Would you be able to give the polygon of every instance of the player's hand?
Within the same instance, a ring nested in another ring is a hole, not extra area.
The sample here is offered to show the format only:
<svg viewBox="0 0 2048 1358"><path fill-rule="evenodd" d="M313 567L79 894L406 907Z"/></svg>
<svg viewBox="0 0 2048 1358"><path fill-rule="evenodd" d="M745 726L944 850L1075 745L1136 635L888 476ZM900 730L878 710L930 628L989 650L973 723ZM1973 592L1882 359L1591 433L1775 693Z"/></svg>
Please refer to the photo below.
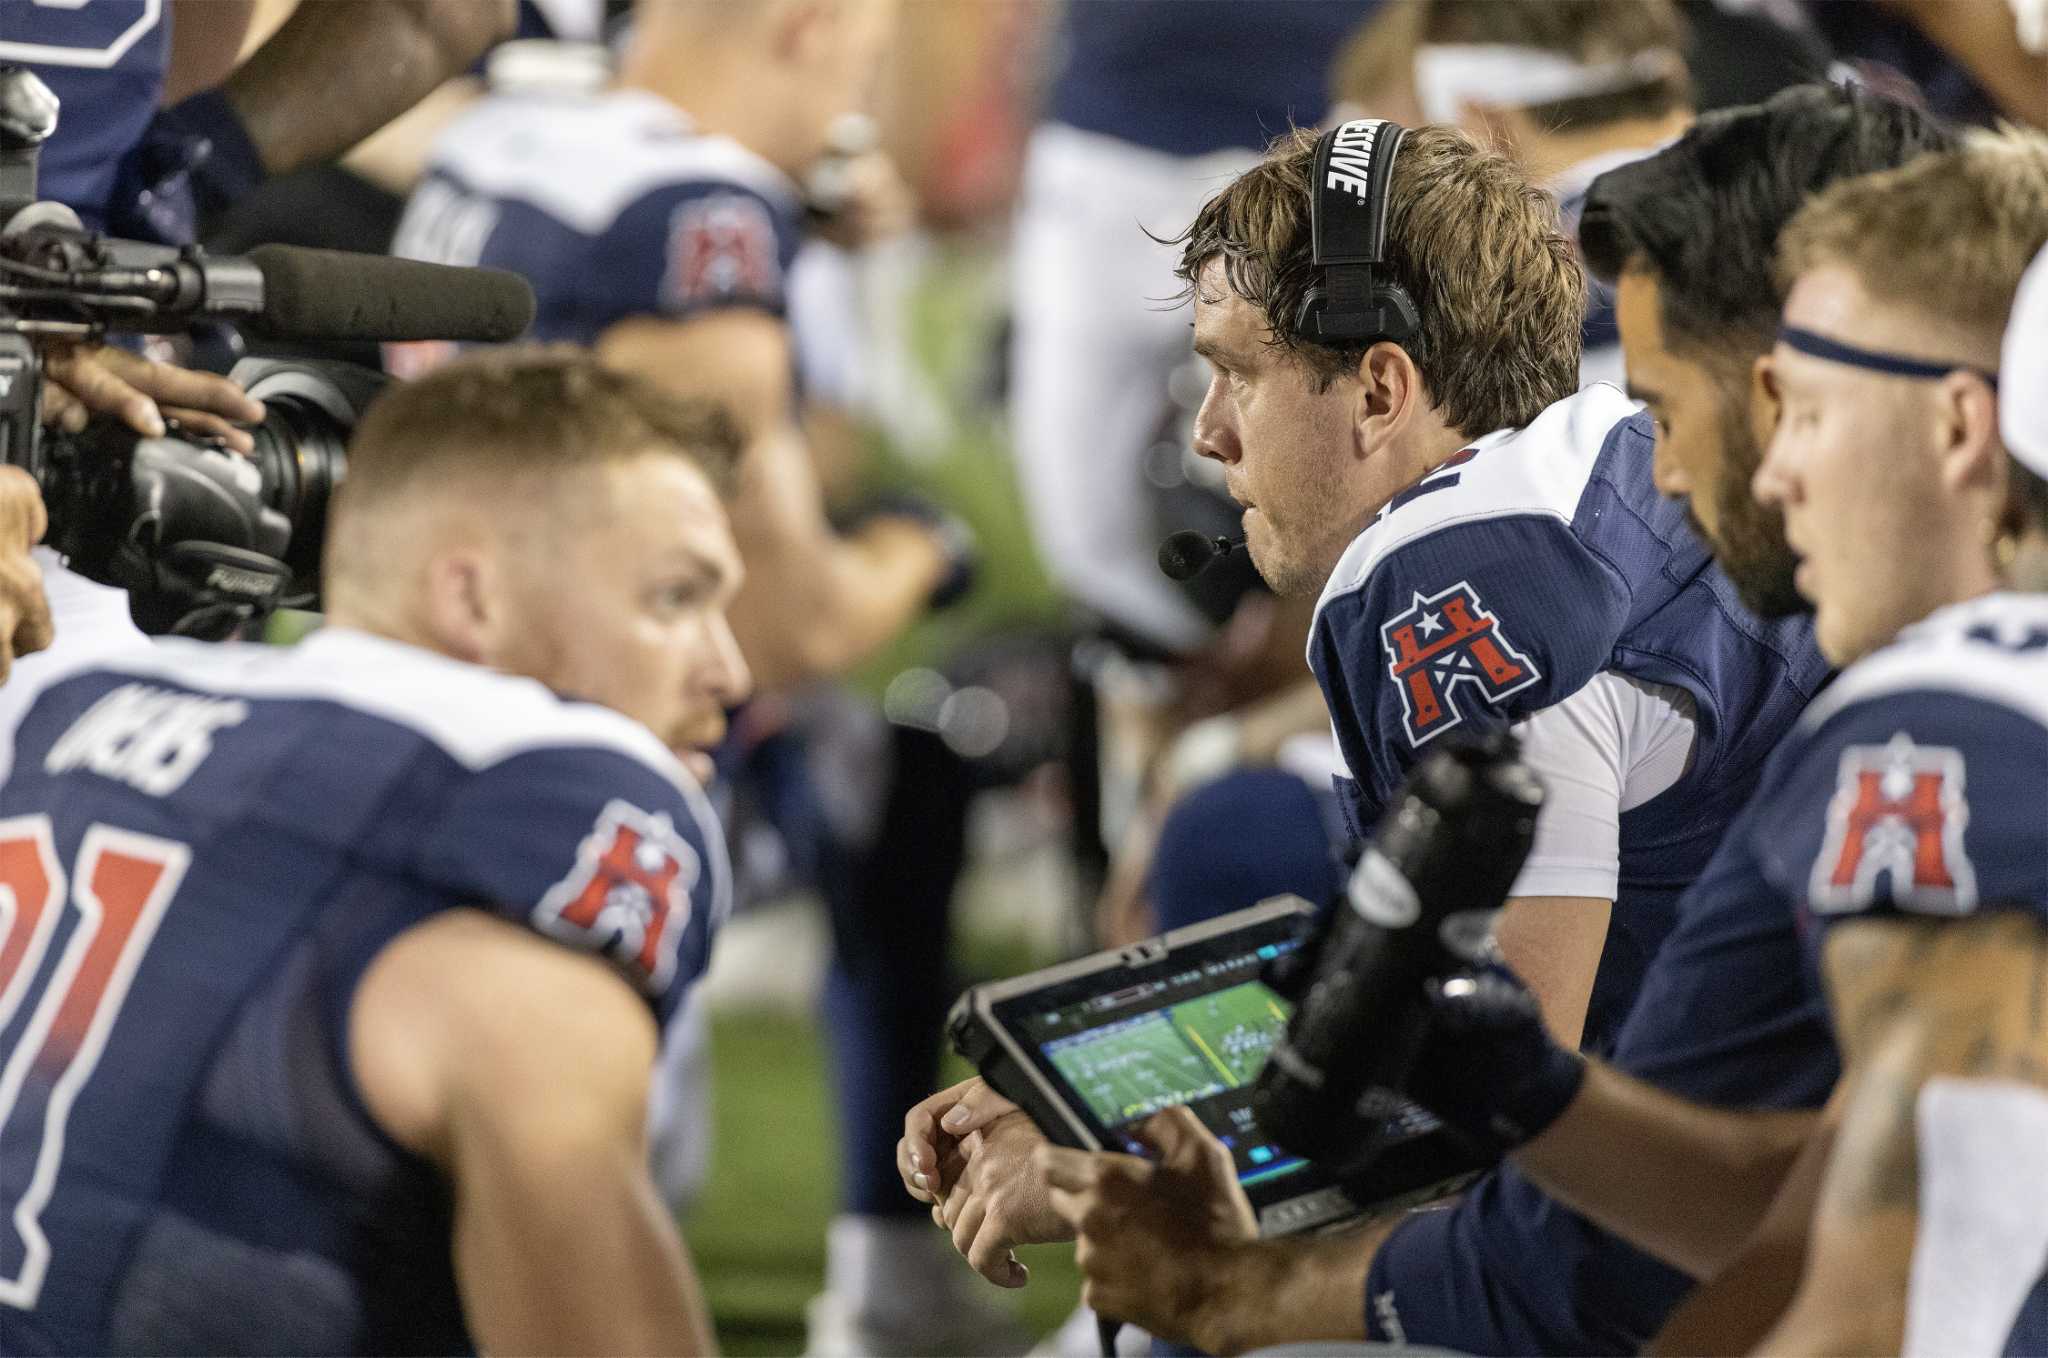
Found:
<svg viewBox="0 0 2048 1358"><path fill-rule="evenodd" d="M43 356L43 422L72 434L82 430L94 414L112 415L141 436L162 437L173 422L191 437L219 440L226 447L243 455L254 451L253 437L240 426L262 421L265 408L224 377L159 363L111 346L54 341L46 343Z"/></svg>
<svg viewBox="0 0 2048 1358"><path fill-rule="evenodd" d="M821 238L847 249L860 249L907 232L916 221L916 199L892 160L882 152L870 151L837 161L830 168L830 186L822 206L828 209L814 230Z"/></svg>
<svg viewBox="0 0 2048 1358"><path fill-rule="evenodd" d="M1505 1154L1547 1129L1572 1101L1583 1080L1585 1064L1580 1056L1559 1046L1551 1037L1534 994L1507 966L1495 963L1426 982L1426 996L1431 1012L1429 1032L1403 1092L1487 1153Z"/></svg>
<svg viewBox="0 0 2048 1358"><path fill-rule="evenodd" d="M1202 1344L1201 1336L1216 1332L1209 1312L1234 1256L1257 1245L1257 1217L1239 1185L1230 1151L1184 1106L1154 1115L1134 1130L1157 1154L1157 1159L1044 1147L1035 1161L1051 1187L1051 1206L1078 1235L1076 1259L1083 1276L1082 1302L1099 1313L1134 1323L1161 1339Z"/></svg>
<svg viewBox="0 0 2048 1358"><path fill-rule="evenodd" d="M956 1248L981 1275L1001 1287L1022 1287L1029 1281L1029 1271L1012 1253L1016 1245L1054 1242L1071 1238L1065 1224L1051 1208L1048 1187L1036 1170L1033 1155L1047 1140L1027 1115L975 1078L922 1102L907 1115L905 1136L898 1148L899 1169L912 1196L931 1204L935 1223L950 1233Z"/></svg>
<svg viewBox="0 0 2048 1358"><path fill-rule="evenodd" d="M27 472L15 466L0 466L0 682L10 674L13 658L49 647L54 636L50 607L45 594L41 569L29 550L47 531L47 516L39 488Z"/></svg>

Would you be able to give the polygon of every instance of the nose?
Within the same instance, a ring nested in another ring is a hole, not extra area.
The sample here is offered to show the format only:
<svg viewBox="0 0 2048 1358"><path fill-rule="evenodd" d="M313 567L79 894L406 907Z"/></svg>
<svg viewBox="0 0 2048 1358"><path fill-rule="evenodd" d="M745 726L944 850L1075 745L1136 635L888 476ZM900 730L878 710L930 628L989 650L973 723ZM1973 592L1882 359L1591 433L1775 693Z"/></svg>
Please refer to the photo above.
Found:
<svg viewBox="0 0 2048 1358"><path fill-rule="evenodd" d="M1212 378L1194 422L1191 446L1198 455L1228 465L1233 465L1242 460L1242 446L1231 423L1231 416L1221 374L1212 372Z"/></svg>
<svg viewBox="0 0 2048 1358"><path fill-rule="evenodd" d="M1763 455L1751 479L1751 493L1756 502L1766 507L1785 508L1798 498L1795 450L1791 445L1796 441L1785 436L1785 424L1781 420L1765 448Z"/></svg>
<svg viewBox="0 0 2048 1358"><path fill-rule="evenodd" d="M751 672L725 614L721 611L714 615L709 625L710 659L706 676L706 689L726 707L735 706L750 695L753 685Z"/></svg>

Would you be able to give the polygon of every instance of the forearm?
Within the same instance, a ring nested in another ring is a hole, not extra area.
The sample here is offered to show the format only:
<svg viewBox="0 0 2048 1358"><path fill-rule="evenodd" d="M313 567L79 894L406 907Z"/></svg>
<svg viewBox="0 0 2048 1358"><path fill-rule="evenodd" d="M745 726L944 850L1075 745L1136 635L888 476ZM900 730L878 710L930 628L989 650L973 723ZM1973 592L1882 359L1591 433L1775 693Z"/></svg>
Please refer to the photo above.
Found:
<svg viewBox="0 0 2048 1358"><path fill-rule="evenodd" d="M1594 1063L1575 1099L1557 1121L1516 1153L1517 1163L1540 1187L1605 1228L1697 1278L1710 1278L1727 1266L1761 1222L1817 1122L1814 1112L1749 1112L1706 1108Z"/></svg>
<svg viewBox="0 0 2048 1358"><path fill-rule="evenodd" d="M491 43L511 32L517 15L512 0L322 0L304 5L230 77L223 89L270 173L280 174L332 159L407 110L446 79L470 67Z"/></svg>
<svg viewBox="0 0 2048 1358"><path fill-rule="evenodd" d="M740 544L750 575L730 613L733 628L760 689L770 689L813 678L842 674L886 645L921 615L946 566L928 532L907 520L877 519L845 538L822 532L753 549L743 528Z"/></svg>
<svg viewBox="0 0 2048 1358"><path fill-rule="evenodd" d="M1399 1217L1376 1221L1359 1230L1339 1235L1250 1242L1227 1256L1215 1286L1197 1319L1196 1345L1209 1353L1223 1355L1240 1353L1277 1344L1321 1340L1364 1341L1365 1280L1378 1246L1390 1235Z"/></svg>

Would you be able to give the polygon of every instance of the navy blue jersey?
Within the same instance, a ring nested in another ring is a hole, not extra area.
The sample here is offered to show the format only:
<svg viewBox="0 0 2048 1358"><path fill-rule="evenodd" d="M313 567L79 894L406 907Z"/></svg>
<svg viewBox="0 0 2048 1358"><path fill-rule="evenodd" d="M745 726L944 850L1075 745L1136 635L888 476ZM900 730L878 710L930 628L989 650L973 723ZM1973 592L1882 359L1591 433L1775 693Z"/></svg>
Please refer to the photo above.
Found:
<svg viewBox="0 0 2048 1358"><path fill-rule="evenodd" d="M1366 834L1415 762L1445 732L1498 730L1565 700L1603 671L1680 690L1692 698L1695 733L1691 760L1675 786L1621 814L1616 906L1586 1025L1587 1049L1604 1053L1673 920L1678 894L1700 875L1776 744L1828 674L1805 619L1766 624L1747 611L1676 503L1659 496L1651 482L1653 439L1647 418L1611 387L1596 386L1549 408L1527 427L1482 437L1394 500L1344 553L1317 609L1308 650L1349 776L1337 780L1355 834Z"/></svg>
<svg viewBox="0 0 2048 1358"><path fill-rule="evenodd" d="M1983 908L2022 908L2048 921L2048 597L1998 595L1939 612L1850 669L1800 723L1781 768L1759 795L1774 811L1758 823L1759 858L1777 896L1804 909L1810 964L1818 977L1818 951L1827 929L1845 920L1888 914L1939 918L1966 915Z"/></svg>
<svg viewBox="0 0 2048 1358"><path fill-rule="evenodd" d="M402 930L451 907L483 908L611 962L663 1020L701 969L730 895L722 839L700 789L648 731L613 711L556 698L542 687L358 632L325 630L294 649L166 643L92 665L48 668L0 693L0 1054L0 1350L6 1352L452 1352L469 1348L450 1269L448 1184L376 1129L355 1094L344 1044L352 993L367 964Z"/></svg>
<svg viewBox="0 0 2048 1358"><path fill-rule="evenodd" d="M589 344L614 323L635 316L685 317L723 307L750 307L785 314L787 273L801 242L802 213L795 186L780 171L733 140L698 133L676 107L647 92L624 90L591 95L500 95L482 101L446 129L398 230L393 253L435 262L505 268L529 279L538 299L532 339Z"/></svg>
<svg viewBox="0 0 2048 1358"><path fill-rule="evenodd" d="M1603 1230L1549 1196L1509 1162L1487 1175L1453 1205L1409 1217L1379 1248L1368 1279L1367 1326L1373 1339L1399 1338L1479 1354L1631 1354L1643 1351L1695 1280ZM1704 874L1678 901L1676 923L1654 958L1610 1057L1618 1069L1692 1101L1720 1107L1771 1109L1819 1108L1825 1102L1840 1072L1824 998L1805 980L1796 912L1772 891L1757 858L1754 830L1769 813L1758 799L1737 816Z"/></svg>
<svg viewBox="0 0 2048 1358"><path fill-rule="evenodd" d="M88 229L104 229L120 160L139 140L158 107L168 66L170 17L165 0L93 0L89 3L49 4L34 0L0 0L0 62L25 64L49 85L61 103L58 129L41 151L38 197L61 202L75 209Z"/></svg>
<svg viewBox="0 0 2048 1358"><path fill-rule="evenodd" d="M1761 791L1753 830L1754 854L1774 898L1799 914L1812 995L1822 995L1820 956L1829 930L1873 916L1949 920L1988 910L2020 910L2048 926L2048 595L1999 594L1945 609L1901 633L1894 643L1848 669L1803 718ZM2035 1253L2033 1272L1978 1283L1963 1315L1908 1316L1923 1351L1983 1351L1958 1336L2006 1336L2005 1352L2037 1355L2048 1345L2048 1299ZM1996 1219L1998 1207L1975 1207Z"/></svg>
<svg viewBox="0 0 2048 1358"><path fill-rule="evenodd" d="M1088 0L1065 6L1047 115L1053 120L1175 155L1199 155L1229 148L1258 149L1294 126L1313 126L1322 120L1327 102L1327 73L1346 37L1369 18L1381 0Z"/></svg>

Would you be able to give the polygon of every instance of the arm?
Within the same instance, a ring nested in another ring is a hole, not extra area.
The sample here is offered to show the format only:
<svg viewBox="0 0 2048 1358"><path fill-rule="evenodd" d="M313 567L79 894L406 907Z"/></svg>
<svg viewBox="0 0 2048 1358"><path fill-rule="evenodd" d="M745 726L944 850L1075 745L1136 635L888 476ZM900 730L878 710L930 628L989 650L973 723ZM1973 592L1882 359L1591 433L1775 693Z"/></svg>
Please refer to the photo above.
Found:
<svg viewBox="0 0 2048 1358"><path fill-rule="evenodd" d="M1908 1290L1919 1226L1922 1180L1919 1146L1922 1090L1934 1077L1957 1076L2019 1085L2037 1092L2048 1083L2048 1022L2042 1015L2040 980L2048 963L2048 933L2036 919L2016 911L1999 911L1946 920L1879 918L1844 921L1828 932L1821 957L1845 1058L1843 1123L1821 1181L1803 1275L1792 1305L1762 1347L1771 1352L1898 1352L1905 1340Z"/></svg>
<svg viewBox="0 0 2048 1358"><path fill-rule="evenodd" d="M171 51L162 101L172 105L187 96L222 83L233 70L256 8L256 0L174 0L171 12Z"/></svg>
<svg viewBox="0 0 2048 1358"><path fill-rule="evenodd" d="M2029 53L2020 45L2014 8L2003 0L1885 0L1886 7L1901 15L1961 64L1995 101L2004 115L2023 124L2048 125L2048 56Z"/></svg>
<svg viewBox="0 0 2048 1358"><path fill-rule="evenodd" d="M1504 959L1538 999L1547 1029L1560 1046L1578 1048L1611 916L1612 900L1587 897L1518 897L1506 901L1493 929Z"/></svg>
<svg viewBox="0 0 2048 1358"><path fill-rule="evenodd" d="M613 366L648 377L676 393L720 400L741 426L745 447L740 489L728 507L748 578L730 613L733 629L762 689L845 671L881 647L919 616L949 568L944 551L931 533L911 519L881 515L843 538L832 529L792 405L788 326L764 310L729 308L678 321L637 318L615 324L600 340L600 354Z"/></svg>
<svg viewBox="0 0 2048 1358"><path fill-rule="evenodd" d="M454 1259L466 1315L484 1352L710 1353L713 1335L688 1257L649 1177L644 1132L646 1092L657 1040L652 1015L619 975L603 963L476 911L441 913L399 936L371 963L354 994L349 1021L350 1063L367 1107L389 1136L445 1170L455 1189Z"/></svg>
<svg viewBox="0 0 2048 1358"><path fill-rule="evenodd" d="M1789 1306L1804 1268L1812 1216L1824 1170L1839 1122L1843 1085L1817 1120L1816 1126L1785 1177L1784 1186L1735 1261L1681 1304L1653 1342L1652 1351L1669 1354L1741 1354L1753 1351Z"/></svg>
<svg viewBox="0 0 2048 1358"><path fill-rule="evenodd" d="M1720 1273L1757 1228L1816 1125L1819 1114L1804 1111L1752 1112L1704 1107L1598 1063L1591 1063L1579 1092L1556 1122L1516 1152L1516 1164L1548 1193L1622 1238L1699 1279Z"/></svg>
<svg viewBox="0 0 2048 1358"><path fill-rule="evenodd" d="M449 77L467 69L491 43L512 33L517 18L514 0L325 0L299 5L282 27L228 78L223 90L269 174L280 174L332 159L413 106Z"/></svg>

